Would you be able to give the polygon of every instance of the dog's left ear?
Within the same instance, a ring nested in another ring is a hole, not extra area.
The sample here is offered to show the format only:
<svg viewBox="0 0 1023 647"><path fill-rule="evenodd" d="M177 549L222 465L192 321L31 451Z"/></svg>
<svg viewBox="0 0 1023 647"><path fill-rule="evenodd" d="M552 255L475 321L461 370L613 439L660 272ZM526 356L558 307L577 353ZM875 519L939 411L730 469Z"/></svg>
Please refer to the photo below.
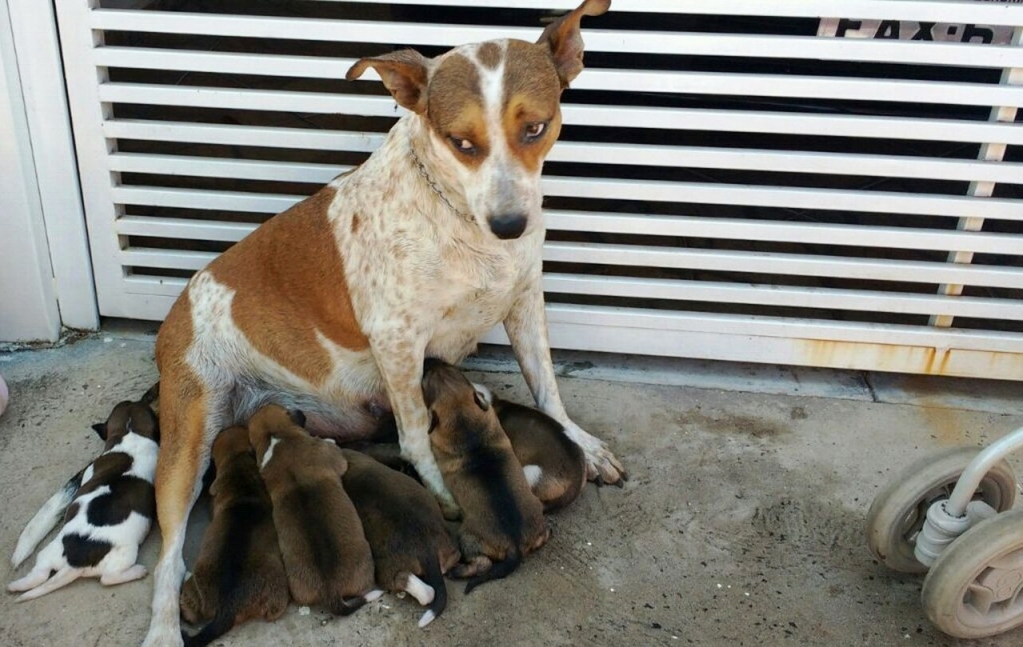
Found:
<svg viewBox="0 0 1023 647"><path fill-rule="evenodd" d="M580 34L580 23L583 16L595 16L603 14L609 9L612 0L585 0L582 4L571 12L559 18L547 26L537 42L549 46L562 87L567 88L569 84L583 69L584 43Z"/></svg>
<svg viewBox="0 0 1023 647"><path fill-rule="evenodd" d="M373 67L398 104L407 109L420 114L425 114L427 105L426 92L431 61L412 49L404 49L380 56L360 59L350 68L346 75L346 80L352 81L360 77L367 67Z"/></svg>
<svg viewBox="0 0 1023 647"><path fill-rule="evenodd" d="M103 441L107 441L107 425L104 421L104 423L97 423L91 426L92 428Z"/></svg>

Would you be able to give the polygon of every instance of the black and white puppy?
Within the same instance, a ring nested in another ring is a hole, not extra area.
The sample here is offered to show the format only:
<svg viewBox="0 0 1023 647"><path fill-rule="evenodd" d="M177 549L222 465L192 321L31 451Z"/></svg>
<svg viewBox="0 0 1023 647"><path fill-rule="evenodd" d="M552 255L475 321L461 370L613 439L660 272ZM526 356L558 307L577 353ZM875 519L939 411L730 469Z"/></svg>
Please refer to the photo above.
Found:
<svg viewBox="0 0 1023 647"><path fill-rule="evenodd" d="M104 450L97 459L80 473L80 485L75 491L64 515L64 526L56 537L38 553L34 569L24 577L7 585L10 592L23 592L18 601L39 597L64 586L81 577L99 577L102 584L113 585L141 578L147 574L145 567L136 563L139 546L149 532L155 513L155 501L153 483L158 450L159 430L156 415L147 403L125 401L116 405L106 422L93 427L105 442ZM52 526L71 486L79 479L77 474L44 505L23 532L12 560L17 564L27 557Z"/></svg>

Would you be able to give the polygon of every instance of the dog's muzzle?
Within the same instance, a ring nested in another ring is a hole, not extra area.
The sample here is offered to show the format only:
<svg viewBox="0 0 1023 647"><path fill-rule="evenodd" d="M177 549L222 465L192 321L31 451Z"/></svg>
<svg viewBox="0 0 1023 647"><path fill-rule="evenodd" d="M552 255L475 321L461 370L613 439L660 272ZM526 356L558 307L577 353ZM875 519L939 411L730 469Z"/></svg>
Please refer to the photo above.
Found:
<svg viewBox="0 0 1023 647"><path fill-rule="evenodd" d="M492 232L500 239L505 240L515 239L521 236L525 230L527 222L527 215L516 213L495 216L489 219L488 223Z"/></svg>

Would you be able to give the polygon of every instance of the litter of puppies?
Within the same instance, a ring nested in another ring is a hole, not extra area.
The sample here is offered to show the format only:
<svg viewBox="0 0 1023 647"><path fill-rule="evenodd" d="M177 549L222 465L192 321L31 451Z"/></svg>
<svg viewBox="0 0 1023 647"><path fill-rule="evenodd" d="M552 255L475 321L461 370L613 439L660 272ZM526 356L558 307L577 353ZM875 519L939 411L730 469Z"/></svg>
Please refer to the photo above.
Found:
<svg viewBox="0 0 1023 647"><path fill-rule="evenodd" d="M202 537L199 554L181 589L180 616L196 630L181 633L187 647L203 647L249 619L278 620L293 600L303 610L319 606L337 615L349 615L387 591L414 600L426 608L417 625L426 627L444 612L448 600L445 576L467 579L466 594L481 583L509 576L527 555L545 545L551 533L543 513L568 505L582 491L586 468L583 456L558 424L534 409L496 398L486 387L472 383L454 366L428 359L423 380L424 398L431 415L430 446L462 513L461 525L454 533L436 500L385 442L357 451L308 434L303 413L267 403L245 423L221 430L212 446L211 520ZM106 445L96 459L62 485L24 528L11 560L17 568L60 520L65 524L53 540L39 552L33 570L7 587L23 600L49 593L81 577L98 577L107 586L145 577L147 570L135 559L155 517L153 483L159 439L157 385L138 401L117 403L106 422L93 426Z"/></svg>

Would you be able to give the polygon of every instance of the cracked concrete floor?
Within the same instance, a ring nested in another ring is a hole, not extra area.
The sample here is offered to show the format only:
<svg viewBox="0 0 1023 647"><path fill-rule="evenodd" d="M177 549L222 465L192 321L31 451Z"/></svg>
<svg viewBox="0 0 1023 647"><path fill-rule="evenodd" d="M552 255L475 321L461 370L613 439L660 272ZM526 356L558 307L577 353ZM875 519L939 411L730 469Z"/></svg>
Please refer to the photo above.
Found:
<svg viewBox="0 0 1023 647"><path fill-rule="evenodd" d="M632 478L624 489L587 487L577 503L550 518L554 531L550 543L507 580L483 587L466 598L454 584L447 612L424 631L416 628L419 611L411 602L388 595L349 618L332 618L316 608L305 615L293 606L279 622L245 624L214 644L221 645L616 645L957 645L926 622L919 601L922 578L893 574L873 562L864 542L864 517L872 498L897 470L929 451L952 444L982 445L1023 424L1023 398L1012 385L972 383L963 398L941 398L950 381L917 379L908 397L851 396L834 385L863 382L855 373L813 372L818 387L785 388L785 380L724 365L733 377L715 381L710 363L692 363L666 372L663 364L645 374L671 374L672 386L643 384L643 366L627 374L606 369L599 358L574 366L560 382L567 409L581 425L606 439L628 467ZM12 404L0 421L0 552L9 556L25 523L56 488L101 449L89 425L103 419L116 401L141 394L155 379L151 335L94 336L65 347L0 355L0 370L11 386ZM0 645L7 647L139 645L148 622L151 578L107 589L89 579L35 601L18 604L10 594L0 599ZM489 372L474 374L503 396L527 402L521 378L513 372ZM150 568L154 564L160 539L152 532L139 559ZM198 511L190 528L189 552L194 555L206 512ZM1023 634L1019 631L972 644L1018 646ZM7 582L26 571L28 563L15 572L7 566ZM760 392L743 392L752 385L768 386ZM484 359L476 368L501 367Z"/></svg>

